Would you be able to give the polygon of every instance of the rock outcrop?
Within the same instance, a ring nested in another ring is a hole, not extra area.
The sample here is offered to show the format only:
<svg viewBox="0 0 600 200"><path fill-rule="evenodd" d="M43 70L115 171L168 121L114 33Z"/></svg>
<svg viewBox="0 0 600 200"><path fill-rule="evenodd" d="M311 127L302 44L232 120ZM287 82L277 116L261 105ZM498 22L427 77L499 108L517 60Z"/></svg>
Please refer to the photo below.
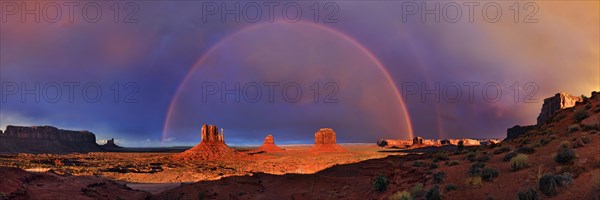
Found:
<svg viewBox="0 0 600 200"><path fill-rule="evenodd" d="M347 150L336 144L336 133L330 128L321 128L321 129L317 131L314 135L315 146L310 149L310 151L317 152L342 152L347 151Z"/></svg>
<svg viewBox="0 0 600 200"><path fill-rule="evenodd" d="M259 152L278 152L285 151L276 145L275 144L274 139L272 135L267 135L263 143L259 148L254 151Z"/></svg>
<svg viewBox="0 0 600 200"><path fill-rule="evenodd" d="M218 132L218 128L214 125L208 125L204 124L202 127L201 132L202 141L200 142L205 143L207 142L212 143L212 142L219 143L224 143L224 131Z"/></svg>
<svg viewBox="0 0 600 200"><path fill-rule="evenodd" d="M413 142L412 140L401 140L385 139L381 139L377 141L377 145L381 147L398 148L407 148L411 146Z"/></svg>
<svg viewBox="0 0 600 200"><path fill-rule="evenodd" d="M4 132L0 134L0 152L7 153L55 153L57 154L77 152L82 153L103 151L96 142L96 138L94 134L88 131L75 131L58 129L58 128L50 126L34 126L30 127L14 126L9 125Z"/></svg>
<svg viewBox="0 0 600 200"><path fill-rule="evenodd" d="M224 131L218 132L218 128L214 125L209 125L203 124L201 131L201 138L202 136L201 143L192 148L176 155L175 156L176 159L189 160L210 160L229 159L239 157L243 155L226 145L224 141Z"/></svg>
<svg viewBox="0 0 600 200"><path fill-rule="evenodd" d="M111 151L112 150L118 150L123 148L123 147L116 145L115 142L114 138L110 138L112 139L107 140L106 144L100 146L103 148L103 149Z"/></svg>
<svg viewBox="0 0 600 200"><path fill-rule="evenodd" d="M551 119L557 111L575 106L576 103L582 101L582 98L578 96L574 96L566 93L560 93L555 94L555 96L544 99L544 103L543 103L541 111L537 119L537 125L541 125Z"/></svg>
<svg viewBox="0 0 600 200"><path fill-rule="evenodd" d="M315 135L314 140L316 145L325 144L336 144L336 135L334 131L330 128L321 128L320 130L315 133Z"/></svg>
<svg viewBox="0 0 600 200"><path fill-rule="evenodd" d="M516 125L511 128L507 129L507 139L510 139L515 138L531 130L537 129L539 127L536 125L522 126Z"/></svg>

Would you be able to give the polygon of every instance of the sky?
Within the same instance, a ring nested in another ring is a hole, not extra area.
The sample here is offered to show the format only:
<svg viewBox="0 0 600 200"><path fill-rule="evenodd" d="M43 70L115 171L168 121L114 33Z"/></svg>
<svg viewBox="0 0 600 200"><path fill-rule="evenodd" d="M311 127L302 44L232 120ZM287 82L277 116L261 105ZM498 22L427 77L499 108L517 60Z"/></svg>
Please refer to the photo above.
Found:
<svg viewBox="0 0 600 200"><path fill-rule="evenodd" d="M85 1L73 3L58 1L0 2L0 130L9 125L50 125L65 129L93 131L99 141L113 138L122 146L168 146L193 145L199 142L201 124L213 124L224 129L226 143L233 145L259 145L267 134L273 134L277 144L313 143L313 135L319 128L330 127L336 131L338 142L372 143L381 138L406 139L416 136L428 138L505 138L507 128L517 125L534 124L544 99L562 91L576 95L587 95L600 89L600 4L593 1L487 1L478 3L458 1L334 1L328 2L290 1L229 1L216 3L208 1L115 1Z"/></svg>

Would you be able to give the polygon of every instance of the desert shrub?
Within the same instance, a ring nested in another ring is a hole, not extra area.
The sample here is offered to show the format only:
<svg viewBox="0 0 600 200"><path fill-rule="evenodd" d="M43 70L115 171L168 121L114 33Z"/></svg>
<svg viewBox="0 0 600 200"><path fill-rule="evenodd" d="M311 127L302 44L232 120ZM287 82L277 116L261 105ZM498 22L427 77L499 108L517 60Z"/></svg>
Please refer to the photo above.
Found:
<svg viewBox="0 0 600 200"><path fill-rule="evenodd" d="M490 160L491 158L490 156L486 154L487 155L482 155L476 158L475 161L482 162L486 162Z"/></svg>
<svg viewBox="0 0 600 200"><path fill-rule="evenodd" d="M539 194L538 193L535 189L531 188L530 187L527 191L521 192L518 193L518 199L521 200L539 200L540 198Z"/></svg>
<svg viewBox="0 0 600 200"><path fill-rule="evenodd" d="M559 148L571 148L571 143L567 141L563 141L559 144Z"/></svg>
<svg viewBox="0 0 600 200"><path fill-rule="evenodd" d="M456 186L452 184L447 184L449 185L446 185L445 189L446 191L450 191L457 190L457 187Z"/></svg>
<svg viewBox="0 0 600 200"><path fill-rule="evenodd" d="M495 150L493 153L495 154L499 154L509 152L511 150L510 147L504 146L500 148Z"/></svg>
<svg viewBox="0 0 600 200"><path fill-rule="evenodd" d="M600 111L600 106L597 106L594 110L594 112L599 113Z"/></svg>
<svg viewBox="0 0 600 200"><path fill-rule="evenodd" d="M520 153L527 154L531 154L535 153L535 149L533 147L527 146L523 146L519 148L518 147L517 152Z"/></svg>
<svg viewBox="0 0 600 200"><path fill-rule="evenodd" d="M470 161L471 162L475 161L475 159L477 155L477 153L475 152L471 152L467 153L466 159Z"/></svg>
<svg viewBox="0 0 600 200"><path fill-rule="evenodd" d="M556 154L555 160L557 163L562 164L569 163L575 159L576 155L575 151L569 148L561 146L557 151L557 156Z"/></svg>
<svg viewBox="0 0 600 200"><path fill-rule="evenodd" d="M485 167L485 164L481 162L476 162L471 165L469 169L469 175L472 176L480 176L484 167Z"/></svg>
<svg viewBox="0 0 600 200"><path fill-rule="evenodd" d="M510 161L512 158L517 156L518 154L515 152L510 152L512 153L505 154L504 158L503 156L503 161L506 162Z"/></svg>
<svg viewBox="0 0 600 200"><path fill-rule="evenodd" d="M374 181L373 184L374 189L379 192L382 192L386 190L389 183L388 182L387 178L384 176L377 176Z"/></svg>
<svg viewBox="0 0 600 200"><path fill-rule="evenodd" d="M484 168L481 173L481 176L484 181L490 181L497 177L498 177L499 173L500 172L496 169L490 168Z"/></svg>
<svg viewBox="0 0 600 200"><path fill-rule="evenodd" d="M557 191L558 184L556 179L555 179L553 175L549 174L546 174L540 178L539 181L539 190L543 193L550 196L556 195Z"/></svg>
<svg viewBox="0 0 600 200"><path fill-rule="evenodd" d="M480 176L475 176L467 178L466 183L468 185L472 187L480 187L482 184L482 180Z"/></svg>
<svg viewBox="0 0 600 200"><path fill-rule="evenodd" d="M427 200L440 200L442 199L442 195L441 193L438 185L434 185L431 189L429 189L425 196Z"/></svg>
<svg viewBox="0 0 600 200"><path fill-rule="evenodd" d="M588 104L587 104L584 106L585 110L590 110L592 106L589 102Z"/></svg>
<svg viewBox="0 0 600 200"><path fill-rule="evenodd" d="M583 120L588 117L588 114L586 110L580 110L576 111L576 112L574 116L575 121L577 122L581 122Z"/></svg>
<svg viewBox="0 0 600 200"><path fill-rule="evenodd" d="M590 137L586 135L587 136L584 136L580 139L585 143L583 144L587 144L591 143L591 138Z"/></svg>
<svg viewBox="0 0 600 200"><path fill-rule="evenodd" d="M423 184L419 183L416 184L412 187L410 191L411 195L415 198L418 198L424 195L425 195L425 190L423 188Z"/></svg>
<svg viewBox="0 0 600 200"><path fill-rule="evenodd" d="M391 200L412 200L414 199L411 194L407 191L398 191L391 195L388 199Z"/></svg>
<svg viewBox="0 0 600 200"><path fill-rule="evenodd" d="M443 182L443 178L444 179L446 174L442 171L439 171L433 174L433 178L434 182L438 184Z"/></svg>
<svg viewBox="0 0 600 200"><path fill-rule="evenodd" d="M439 167L440 166L436 163L432 162L431 164L430 162L429 168L431 169L435 169Z"/></svg>
<svg viewBox="0 0 600 200"><path fill-rule="evenodd" d="M425 164L423 162L416 160L418 161L414 161L412 166L415 167L421 167Z"/></svg>
<svg viewBox="0 0 600 200"><path fill-rule="evenodd" d="M577 165L564 165L566 166L562 166L558 172L558 173L563 174L567 173L573 175L573 177L577 177L583 173L587 171L587 170L585 167Z"/></svg>
<svg viewBox="0 0 600 200"><path fill-rule="evenodd" d="M545 194L549 196L553 196L557 194L557 189L559 186L570 185L572 182L572 175L568 173L561 175L545 174L540 178L538 182L539 188L540 191Z"/></svg>
<svg viewBox="0 0 600 200"><path fill-rule="evenodd" d="M539 144L543 146L547 145L551 140L549 139L543 138L539 140Z"/></svg>
<svg viewBox="0 0 600 200"><path fill-rule="evenodd" d="M453 166L458 165L461 163L457 160L453 160L449 162L448 163L447 165L449 166Z"/></svg>
<svg viewBox="0 0 600 200"><path fill-rule="evenodd" d="M517 171L524 168L528 167L528 156L523 154L518 154L518 155L510 159L510 164L511 168L513 171Z"/></svg>
<svg viewBox="0 0 600 200"><path fill-rule="evenodd" d="M449 160L449 155L447 153L443 152L438 152L433 155L433 160L434 162L443 161Z"/></svg>
<svg viewBox="0 0 600 200"><path fill-rule="evenodd" d="M576 124L574 125L572 125L568 127L568 133L572 133L580 130L580 126Z"/></svg>

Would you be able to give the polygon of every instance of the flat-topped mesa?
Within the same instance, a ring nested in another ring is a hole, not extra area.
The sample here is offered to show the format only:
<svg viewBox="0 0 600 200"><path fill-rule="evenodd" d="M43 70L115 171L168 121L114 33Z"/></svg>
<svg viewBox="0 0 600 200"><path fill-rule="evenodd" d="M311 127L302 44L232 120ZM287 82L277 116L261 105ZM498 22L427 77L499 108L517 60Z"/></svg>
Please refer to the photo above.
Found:
<svg viewBox="0 0 600 200"><path fill-rule="evenodd" d="M315 152L343 152L347 151L347 150L336 144L336 133L330 128L320 128L314 135L315 146L310 149L310 151Z"/></svg>
<svg viewBox="0 0 600 200"><path fill-rule="evenodd" d="M315 139L314 137L315 145L328 144L336 144L336 135L332 128L321 128L320 130L315 133Z"/></svg>
<svg viewBox="0 0 600 200"><path fill-rule="evenodd" d="M575 96L565 93L562 92L555 94L555 96L544 99L544 102L542 106L541 111L537 119L537 125L541 125L551 119L557 111L575 106L577 102L581 102L583 100L580 96Z"/></svg>
<svg viewBox="0 0 600 200"><path fill-rule="evenodd" d="M221 132L217 132L220 130L214 125L210 125L204 124L201 129L201 139L202 137L201 143L225 143L224 140L224 136L223 129L221 129Z"/></svg>
<svg viewBox="0 0 600 200"><path fill-rule="evenodd" d="M6 130L0 137L7 138L35 139L48 140L56 140L74 142L91 142L95 143L96 138L94 134L88 131L79 131L65 130L59 129L55 127L49 126L34 126L28 127L7 125Z"/></svg>
<svg viewBox="0 0 600 200"><path fill-rule="evenodd" d="M4 132L0 134L0 152L17 153L60 153L83 152L91 152L104 151L96 143L96 138L94 134L88 131L75 131L58 129L58 128L50 126L32 126L30 127L14 126L9 125Z"/></svg>

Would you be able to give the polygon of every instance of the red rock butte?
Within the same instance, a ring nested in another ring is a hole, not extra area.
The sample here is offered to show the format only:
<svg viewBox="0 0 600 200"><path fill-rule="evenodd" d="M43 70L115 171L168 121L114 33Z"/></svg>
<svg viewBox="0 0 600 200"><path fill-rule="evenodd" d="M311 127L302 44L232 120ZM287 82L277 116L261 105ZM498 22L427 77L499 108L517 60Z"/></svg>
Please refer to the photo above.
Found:
<svg viewBox="0 0 600 200"><path fill-rule="evenodd" d="M275 144L274 139L272 135L267 135L263 143L256 151L271 152L280 152L285 150L283 149L282 149L276 145Z"/></svg>
<svg viewBox="0 0 600 200"><path fill-rule="evenodd" d="M194 147L174 156L178 159L189 160L214 160L234 158L242 156L242 154L231 148L226 145L224 141L224 132L222 129L219 133L217 126L213 125L209 125L203 124L201 131L201 135L202 139L200 143Z"/></svg>
<svg viewBox="0 0 600 200"><path fill-rule="evenodd" d="M315 134L315 139L314 137L315 145L315 146L310 149L310 151L317 152L343 152L348 151L337 144L336 141L336 133L330 128L320 128Z"/></svg>

